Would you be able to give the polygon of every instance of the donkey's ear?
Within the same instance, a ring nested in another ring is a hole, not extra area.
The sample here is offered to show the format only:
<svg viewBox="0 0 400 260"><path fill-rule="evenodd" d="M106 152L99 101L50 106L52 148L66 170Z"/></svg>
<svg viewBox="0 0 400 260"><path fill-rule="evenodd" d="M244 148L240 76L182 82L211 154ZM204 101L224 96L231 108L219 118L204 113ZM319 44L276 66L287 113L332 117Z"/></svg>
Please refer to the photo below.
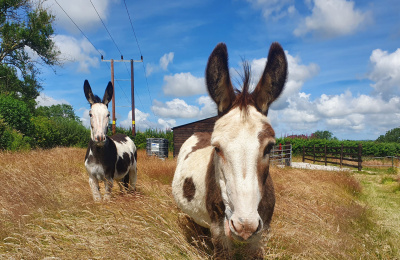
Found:
<svg viewBox="0 0 400 260"><path fill-rule="evenodd" d="M224 43L219 43L215 48L208 59L208 63L206 69L206 82L209 94L214 101L217 105L218 111L218 115L221 116L229 111L236 97L230 78L228 66L228 57L227 48Z"/></svg>
<svg viewBox="0 0 400 260"><path fill-rule="evenodd" d="M95 96L93 94L89 83L88 80L85 80L84 83L84 90L85 96L88 101L91 104L89 105L93 105L95 102Z"/></svg>
<svg viewBox="0 0 400 260"><path fill-rule="evenodd" d="M103 97L102 103L106 105L107 106L109 105L107 104L111 101L113 94L113 86L111 82L109 82L106 88L105 93Z"/></svg>
<svg viewBox="0 0 400 260"><path fill-rule="evenodd" d="M270 104L278 98L282 91L286 81L288 68L286 57L284 51L279 43L276 42L271 45L268 56L268 60L264 71L260 80L252 94L253 99L255 103L257 109L263 114L267 115Z"/></svg>

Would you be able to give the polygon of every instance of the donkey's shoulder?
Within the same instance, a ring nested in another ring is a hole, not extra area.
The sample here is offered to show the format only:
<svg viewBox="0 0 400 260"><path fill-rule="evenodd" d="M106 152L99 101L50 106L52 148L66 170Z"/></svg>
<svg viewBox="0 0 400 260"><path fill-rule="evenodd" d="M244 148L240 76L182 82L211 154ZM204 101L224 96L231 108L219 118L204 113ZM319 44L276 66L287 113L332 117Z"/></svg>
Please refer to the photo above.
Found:
<svg viewBox="0 0 400 260"><path fill-rule="evenodd" d="M211 133L205 132L196 132L189 138L184 142L180 150L180 151L178 158L178 162L181 158L185 160L193 153L201 149L211 146Z"/></svg>

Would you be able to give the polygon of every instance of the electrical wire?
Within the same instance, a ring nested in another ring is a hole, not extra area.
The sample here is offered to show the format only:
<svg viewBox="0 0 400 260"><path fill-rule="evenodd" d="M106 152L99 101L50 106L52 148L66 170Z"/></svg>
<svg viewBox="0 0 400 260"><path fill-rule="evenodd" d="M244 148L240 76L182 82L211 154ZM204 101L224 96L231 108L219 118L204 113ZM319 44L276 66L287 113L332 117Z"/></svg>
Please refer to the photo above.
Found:
<svg viewBox="0 0 400 260"><path fill-rule="evenodd" d="M92 1L93 0L90 0L91 3L98 16L102 23L104 27L108 33L114 44L118 50L121 56L122 56L122 54L118 46L113 38L110 33L103 20L99 14Z"/></svg>
<svg viewBox="0 0 400 260"><path fill-rule="evenodd" d="M96 50L102 57L103 55L95 46L85 34L80 28L73 20L63 8L58 2L57 0L55 0L55 1L62 10L73 23L82 34L90 43Z"/></svg>
<svg viewBox="0 0 400 260"><path fill-rule="evenodd" d="M143 57L139 43L133 26L132 20L129 13L126 3L126 1L124 0L125 9L126 9L128 17L129 17L130 22L133 33L136 40L137 45L142 58L144 58ZM148 81L145 69L144 61L143 60L142 64L144 76L145 76L147 89L150 100L150 104L152 104L152 100L153 100L151 96L149 88ZM152 112L155 117L156 116L153 111L152 109Z"/></svg>

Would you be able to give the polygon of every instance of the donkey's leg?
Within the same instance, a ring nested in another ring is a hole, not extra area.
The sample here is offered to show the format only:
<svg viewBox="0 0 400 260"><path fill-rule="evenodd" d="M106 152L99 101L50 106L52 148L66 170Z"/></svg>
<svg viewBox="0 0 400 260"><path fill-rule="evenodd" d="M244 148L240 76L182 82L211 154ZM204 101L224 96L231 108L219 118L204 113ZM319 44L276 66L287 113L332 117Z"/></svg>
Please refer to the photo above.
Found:
<svg viewBox="0 0 400 260"><path fill-rule="evenodd" d="M91 188L94 201L101 201L101 197L99 183L97 179L92 177L89 177L89 184Z"/></svg>
<svg viewBox="0 0 400 260"><path fill-rule="evenodd" d="M213 259L233 259L232 250L232 245L228 238L225 236L223 224L219 223L212 222L210 228L212 240L214 247Z"/></svg>
<svg viewBox="0 0 400 260"><path fill-rule="evenodd" d="M105 179L104 184L105 182L105 191L104 200L109 201L111 198L111 192L113 185L113 179Z"/></svg>
<svg viewBox="0 0 400 260"><path fill-rule="evenodd" d="M128 175L129 173L129 191L135 191L136 189L137 174L137 170L136 165L132 165L130 169Z"/></svg>

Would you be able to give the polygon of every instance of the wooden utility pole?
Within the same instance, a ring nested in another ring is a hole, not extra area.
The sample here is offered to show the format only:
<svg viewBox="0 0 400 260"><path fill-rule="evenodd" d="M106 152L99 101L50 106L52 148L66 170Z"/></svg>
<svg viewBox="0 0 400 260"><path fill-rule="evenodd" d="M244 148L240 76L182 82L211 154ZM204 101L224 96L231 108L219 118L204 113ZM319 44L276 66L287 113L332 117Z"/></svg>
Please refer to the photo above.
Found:
<svg viewBox="0 0 400 260"><path fill-rule="evenodd" d="M131 88L132 108L132 136L135 136L136 131L135 130L135 111L134 90L134 62L143 62L143 56L141 56L141 60L134 60L132 59L128 60L124 60L122 55L120 60L113 60L115 59L107 60L103 60L103 56L101 56L101 60L104 62L110 62L111 66L111 82L113 86L112 108L112 131L114 135L116 132L116 128L115 107L115 97L114 76L114 62L130 62L131 66Z"/></svg>

